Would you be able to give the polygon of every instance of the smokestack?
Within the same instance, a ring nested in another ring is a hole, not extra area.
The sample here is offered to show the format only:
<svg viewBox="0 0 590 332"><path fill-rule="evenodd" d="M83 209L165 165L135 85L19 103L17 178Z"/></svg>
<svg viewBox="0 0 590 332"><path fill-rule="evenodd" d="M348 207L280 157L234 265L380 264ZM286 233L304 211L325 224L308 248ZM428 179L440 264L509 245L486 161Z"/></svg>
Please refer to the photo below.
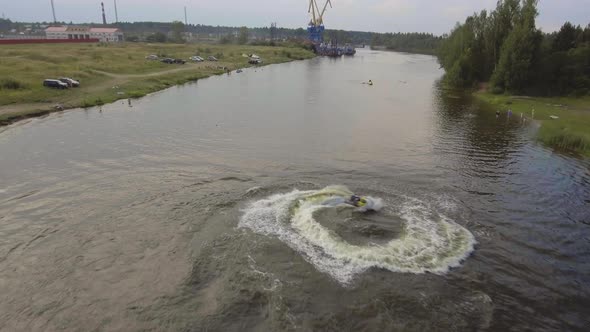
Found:
<svg viewBox="0 0 590 332"><path fill-rule="evenodd" d="M51 5L52 9L53 19L54 23L57 23L55 12L54 6L54 2L55 1L51 0Z"/></svg>
<svg viewBox="0 0 590 332"><path fill-rule="evenodd" d="M186 5L184 8L185 22L185 26L189 25L188 24L187 18L187 14Z"/></svg>
<svg viewBox="0 0 590 332"><path fill-rule="evenodd" d="M116 23L118 23L118 15L117 8L117 4L116 0L114 0L115 15L116 17Z"/></svg>
<svg viewBox="0 0 590 332"><path fill-rule="evenodd" d="M104 9L104 4L105 3L101 2L102 13L103 25L106 25L107 24L106 19L106 17Z"/></svg>

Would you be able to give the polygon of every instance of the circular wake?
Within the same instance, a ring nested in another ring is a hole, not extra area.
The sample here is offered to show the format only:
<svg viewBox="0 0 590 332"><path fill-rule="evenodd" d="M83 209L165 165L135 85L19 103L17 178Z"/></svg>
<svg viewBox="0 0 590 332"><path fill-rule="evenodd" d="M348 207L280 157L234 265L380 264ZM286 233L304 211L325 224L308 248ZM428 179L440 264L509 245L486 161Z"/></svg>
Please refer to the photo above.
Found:
<svg viewBox="0 0 590 332"><path fill-rule="evenodd" d="M289 193L277 194L250 204L245 210L238 226L248 228L257 233L269 236L275 236L287 245L301 254L319 270L329 274L342 283L349 283L355 275L373 267L381 268L396 272L413 273L423 273L428 272L441 274L458 265L473 251L475 239L469 231L440 213L431 210L427 204L417 199L405 197L401 200L398 213L404 224L400 235L384 244L352 245L333 231L325 227L314 218L317 211L324 209L356 209L343 203L352 193L345 187L333 186L318 190L301 191L295 190ZM367 206L356 210L362 212L369 210L379 210L382 206L381 200L369 197Z"/></svg>

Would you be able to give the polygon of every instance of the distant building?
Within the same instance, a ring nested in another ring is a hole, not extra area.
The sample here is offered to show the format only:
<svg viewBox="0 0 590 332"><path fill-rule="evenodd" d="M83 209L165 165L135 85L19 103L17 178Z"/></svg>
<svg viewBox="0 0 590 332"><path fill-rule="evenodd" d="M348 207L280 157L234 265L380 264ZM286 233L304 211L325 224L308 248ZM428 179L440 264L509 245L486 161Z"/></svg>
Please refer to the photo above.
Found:
<svg viewBox="0 0 590 332"><path fill-rule="evenodd" d="M48 39L98 39L102 42L123 42L123 34L121 30L117 28L97 28L81 26L59 26L57 27L49 27L45 29L46 37Z"/></svg>

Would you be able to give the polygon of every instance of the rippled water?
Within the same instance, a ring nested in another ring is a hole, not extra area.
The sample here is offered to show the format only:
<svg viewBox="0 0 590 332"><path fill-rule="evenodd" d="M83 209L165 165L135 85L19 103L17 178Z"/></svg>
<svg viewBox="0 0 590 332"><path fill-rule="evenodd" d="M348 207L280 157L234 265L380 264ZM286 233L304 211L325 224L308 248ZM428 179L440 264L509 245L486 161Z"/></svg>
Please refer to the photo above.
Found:
<svg viewBox="0 0 590 332"><path fill-rule="evenodd" d="M440 89L437 82L442 74L432 56L360 51L355 58L330 59L324 58L247 70L240 74L211 78L142 98L129 107L123 103L61 113L0 128L0 329L8 331L53 330L335 330L586 330L590 323L590 163L551 151L534 142L535 123L523 123L517 113L513 118L497 117L462 93ZM383 200L383 209L365 214L342 206L320 206L307 200L331 185ZM371 78L375 86L359 84Z"/></svg>

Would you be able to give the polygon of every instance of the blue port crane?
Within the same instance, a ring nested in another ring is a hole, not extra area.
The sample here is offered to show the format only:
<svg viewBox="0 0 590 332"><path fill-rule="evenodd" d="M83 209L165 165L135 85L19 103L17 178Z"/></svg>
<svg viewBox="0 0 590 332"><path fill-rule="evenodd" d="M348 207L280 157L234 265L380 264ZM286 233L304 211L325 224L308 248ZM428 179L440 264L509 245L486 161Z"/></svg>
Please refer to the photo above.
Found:
<svg viewBox="0 0 590 332"><path fill-rule="evenodd" d="M311 20L308 25L308 29L309 37L310 41L315 44L319 44L323 42L323 33L325 29L323 22L323 17L329 4L332 9L332 5L330 0L326 0L322 10L321 11L316 0L309 0L309 7L308 11L311 15Z"/></svg>

